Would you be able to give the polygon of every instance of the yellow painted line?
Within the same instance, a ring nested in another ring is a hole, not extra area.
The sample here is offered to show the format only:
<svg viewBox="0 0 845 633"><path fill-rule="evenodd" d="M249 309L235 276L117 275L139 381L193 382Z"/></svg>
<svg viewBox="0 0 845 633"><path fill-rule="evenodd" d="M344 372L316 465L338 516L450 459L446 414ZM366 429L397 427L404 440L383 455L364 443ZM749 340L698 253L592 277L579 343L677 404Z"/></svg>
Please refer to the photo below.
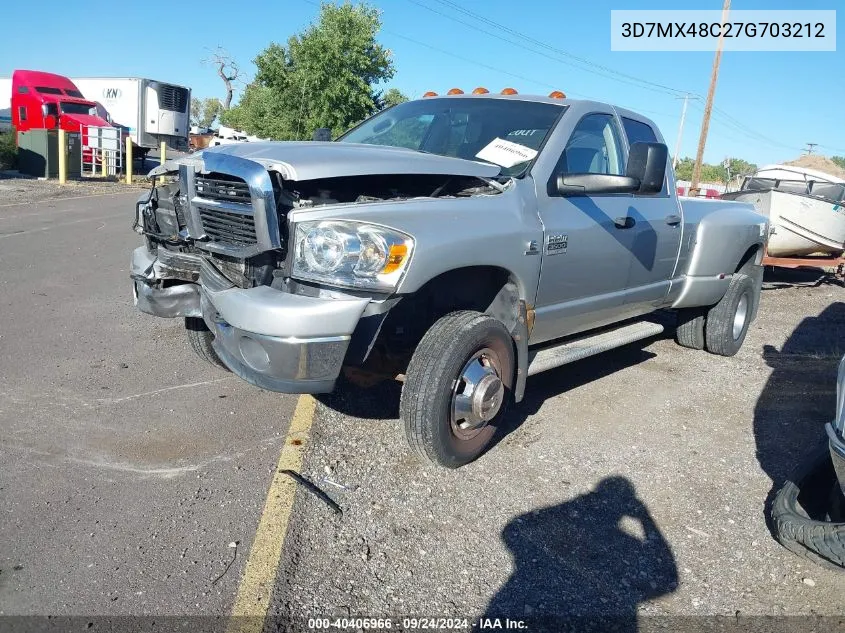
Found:
<svg viewBox="0 0 845 633"><path fill-rule="evenodd" d="M295 480L279 472L288 468L299 473L317 402L309 395L301 395L298 400L281 454L269 488L257 530L241 580L228 629L229 633L260 633L264 624L280 562L285 538L294 501L296 486Z"/></svg>

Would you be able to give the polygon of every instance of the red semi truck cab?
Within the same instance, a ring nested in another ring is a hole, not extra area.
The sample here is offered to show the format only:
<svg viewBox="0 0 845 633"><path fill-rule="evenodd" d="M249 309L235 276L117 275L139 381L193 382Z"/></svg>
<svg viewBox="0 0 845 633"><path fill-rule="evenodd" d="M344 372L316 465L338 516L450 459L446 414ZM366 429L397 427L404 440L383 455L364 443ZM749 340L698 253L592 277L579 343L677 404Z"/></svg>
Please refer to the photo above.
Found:
<svg viewBox="0 0 845 633"><path fill-rule="evenodd" d="M70 132L82 132L84 127L90 126L111 127L110 123L97 114L97 105L93 102L86 100L78 89L68 78L48 72L24 70L17 70L13 72L11 105L12 109L12 123L18 132L33 129L49 129L60 128Z"/></svg>

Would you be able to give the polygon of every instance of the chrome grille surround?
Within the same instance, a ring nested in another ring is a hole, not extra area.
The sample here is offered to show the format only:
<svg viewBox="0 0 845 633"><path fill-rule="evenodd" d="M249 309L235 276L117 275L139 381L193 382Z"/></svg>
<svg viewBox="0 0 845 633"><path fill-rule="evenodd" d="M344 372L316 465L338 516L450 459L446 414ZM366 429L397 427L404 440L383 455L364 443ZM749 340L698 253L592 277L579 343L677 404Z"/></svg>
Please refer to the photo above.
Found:
<svg viewBox="0 0 845 633"><path fill-rule="evenodd" d="M180 190L186 194L188 210L187 227L188 235L197 241L197 246L204 250L241 258L247 258L262 252L281 248L281 243L275 199L269 173L259 163L220 152L203 152L204 174L198 174L192 165L180 165ZM221 174L222 178L206 174Z"/></svg>

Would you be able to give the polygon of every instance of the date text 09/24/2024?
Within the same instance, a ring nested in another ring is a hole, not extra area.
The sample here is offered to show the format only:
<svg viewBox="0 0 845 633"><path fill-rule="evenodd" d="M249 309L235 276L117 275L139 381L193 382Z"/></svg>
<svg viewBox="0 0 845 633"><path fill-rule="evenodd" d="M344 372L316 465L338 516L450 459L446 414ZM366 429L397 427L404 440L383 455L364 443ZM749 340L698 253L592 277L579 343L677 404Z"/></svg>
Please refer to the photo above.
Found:
<svg viewBox="0 0 845 633"><path fill-rule="evenodd" d="M505 618L482 618L475 620L467 618L419 618L405 617L400 619L384 618L353 617L349 618L309 618L307 625L309 630L389 630L393 629L404 630L466 630L472 628L478 630L525 630L529 628L524 620Z"/></svg>

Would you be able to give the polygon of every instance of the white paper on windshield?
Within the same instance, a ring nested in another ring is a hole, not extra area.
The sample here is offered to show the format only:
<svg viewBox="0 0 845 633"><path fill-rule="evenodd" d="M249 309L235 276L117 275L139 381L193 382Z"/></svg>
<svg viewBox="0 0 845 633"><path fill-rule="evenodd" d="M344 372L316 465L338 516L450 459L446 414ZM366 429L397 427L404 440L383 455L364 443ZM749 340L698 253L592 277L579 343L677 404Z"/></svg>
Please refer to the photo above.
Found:
<svg viewBox="0 0 845 633"><path fill-rule="evenodd" d="M475 155L476 157L493 163L505 168L513 167L514 165L531 160L537 155L537 151L526 146L503 139L497 137Z"/></svg>

